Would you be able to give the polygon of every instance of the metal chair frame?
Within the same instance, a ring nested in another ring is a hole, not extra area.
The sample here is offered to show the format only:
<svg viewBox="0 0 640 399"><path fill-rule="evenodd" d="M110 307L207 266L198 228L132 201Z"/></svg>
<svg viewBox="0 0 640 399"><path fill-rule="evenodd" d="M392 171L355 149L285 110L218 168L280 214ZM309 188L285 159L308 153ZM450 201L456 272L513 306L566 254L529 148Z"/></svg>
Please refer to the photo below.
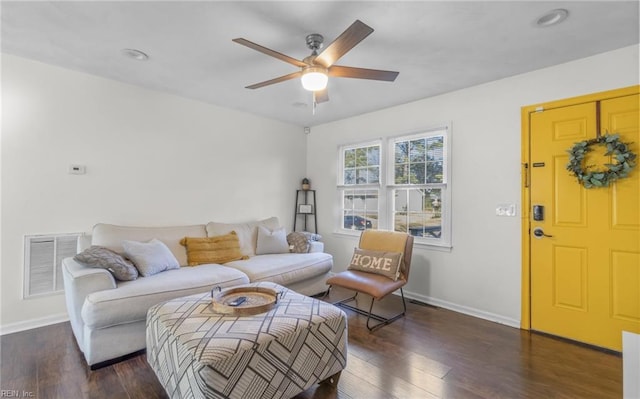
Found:
<svg viewBox="0 0 640 399"><path fill-rule="evenodd" d="M405 316L407 310L403 287L408 282L414 239L410 234L381 230L366 230L361 233L359 247L370 250L384 250L398 253L399 240L404 240L404 247L402 253L403 258L400 271L401 275L398 280L386 282L386 278L379 276L372 277L371 283L376 285L367 287L367 273L355 270L350 275L348 270L331 277L327 280L328 288L323 298L328 296L333 285L356 292L353 296L333 303L333 305L339 306L367 316L366 326L368 330L372 332ZM384 298L400 288L403 310L388 318L372 312L376 299L380 302ZM347 304L356 300L360 292L371 296L371 301L368 312L356 306ZM374 242L363 240L365 235L376 234ZM378 324L372 325L371 319L377 320Z"/></svg>
<svg viewBox="0 0 640 399"><path fill-rule="evenodd" d="M368 312L357 307L356 306L348 305L347 302L355 301L359 293L358 291L351 297L333 303L331 304L351 310L359 314L367 316L366 326L369 331L372 332L401 318L406 315L406 303L402 288L401 286L400 291L402 299L403 311L391 317L385 317L372 313L375 298L371 297L371 303ZM370 320L373 319L380 322L370 327ZM325 297L330 293L331 287L325 292Z"/></svg>

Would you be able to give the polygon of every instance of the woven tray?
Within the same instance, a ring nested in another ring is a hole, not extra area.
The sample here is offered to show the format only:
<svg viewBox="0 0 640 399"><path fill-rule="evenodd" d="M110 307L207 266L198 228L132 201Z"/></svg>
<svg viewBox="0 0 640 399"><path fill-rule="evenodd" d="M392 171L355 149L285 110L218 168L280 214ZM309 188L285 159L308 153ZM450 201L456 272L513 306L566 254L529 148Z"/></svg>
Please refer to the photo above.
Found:
<svg viewBox="0 0 640 399"><path fill-rule="evenodd" d="M264 287L242 287L230 288L223 291L218 286L212 290L212 308L215 313L228 314L239 316L248 316L266 312L272 309L277 304L278 298L281 293L273 289ZM246 297L246 301L238 306L230 306L229 303L240 297Z"/></svg>

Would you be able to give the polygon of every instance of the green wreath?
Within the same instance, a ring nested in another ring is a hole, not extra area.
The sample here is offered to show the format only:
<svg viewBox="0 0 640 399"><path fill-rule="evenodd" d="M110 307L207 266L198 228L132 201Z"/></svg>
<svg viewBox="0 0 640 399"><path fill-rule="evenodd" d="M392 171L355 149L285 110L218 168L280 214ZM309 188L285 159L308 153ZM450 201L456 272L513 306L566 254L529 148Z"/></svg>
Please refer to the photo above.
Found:
<svg viewBox="0 0 640 399"><path fill-rule="evenodd" d="M570 154L569 162L565 168L572 173L585 188L600 187L606 187L616 180L627 177L635 165L636 154L629 150L629 143L622 143L619 139L619 134L609 134L607 133L596 138L576 143L572 148L566 151ZM606 145L606 151L605 155L611 155L618 162L614 164L605 164L606 170L599 170L589 171L595 165L587 165L583 168L582 163L588 152L592 151L591 145Z"/></svg>

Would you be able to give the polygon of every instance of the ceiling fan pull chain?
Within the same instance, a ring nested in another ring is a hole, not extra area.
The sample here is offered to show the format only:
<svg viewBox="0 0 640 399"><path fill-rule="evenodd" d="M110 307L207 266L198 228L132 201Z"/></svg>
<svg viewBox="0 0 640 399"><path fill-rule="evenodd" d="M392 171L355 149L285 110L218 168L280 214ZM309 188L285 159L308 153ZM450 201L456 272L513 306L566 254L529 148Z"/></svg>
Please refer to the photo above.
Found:
<svg viewBox="0 0 640 399"><path fill-rule="evenodd" d="M312 92L312 115L315 115L316 111L317 104L316 97L316 91Z"/></svg>

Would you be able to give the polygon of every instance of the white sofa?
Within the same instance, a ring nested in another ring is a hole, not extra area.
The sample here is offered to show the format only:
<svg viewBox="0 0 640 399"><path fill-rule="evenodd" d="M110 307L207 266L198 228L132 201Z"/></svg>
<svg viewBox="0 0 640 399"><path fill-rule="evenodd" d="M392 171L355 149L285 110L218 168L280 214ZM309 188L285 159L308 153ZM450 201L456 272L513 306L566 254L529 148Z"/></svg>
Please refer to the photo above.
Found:
<svg viewBox="0 0 640 399"><path fill-rule="evenodd" d="M213 223L198 225L163 227L137 227L102 224L95 225L91 234L79 239L79 250L94 245L102 246L123 254L122 240L147 241L155 238L166 244L181 265L187 265L187 251L179 242L183 237L206 237L236 231L243 254L248 255L249 259L233 261L223 264L207 264L170 270L131 281L119 281L106 269L90 267L71 258L64 259L62 265L67 307L73 332L87 362L93 369L117 360L121 357L145 349L145 331L147 311L152 305L175 298L208 291L217 286L226 287L258 281L271 281L306 295L319 294L327 289L325 282L333 265L332 255L323 252L323 243L311 241L309 253L287 253L255 255L257 228L260 224L272 229L279 225L276 217L261 221L233 224Z"/></svg>

